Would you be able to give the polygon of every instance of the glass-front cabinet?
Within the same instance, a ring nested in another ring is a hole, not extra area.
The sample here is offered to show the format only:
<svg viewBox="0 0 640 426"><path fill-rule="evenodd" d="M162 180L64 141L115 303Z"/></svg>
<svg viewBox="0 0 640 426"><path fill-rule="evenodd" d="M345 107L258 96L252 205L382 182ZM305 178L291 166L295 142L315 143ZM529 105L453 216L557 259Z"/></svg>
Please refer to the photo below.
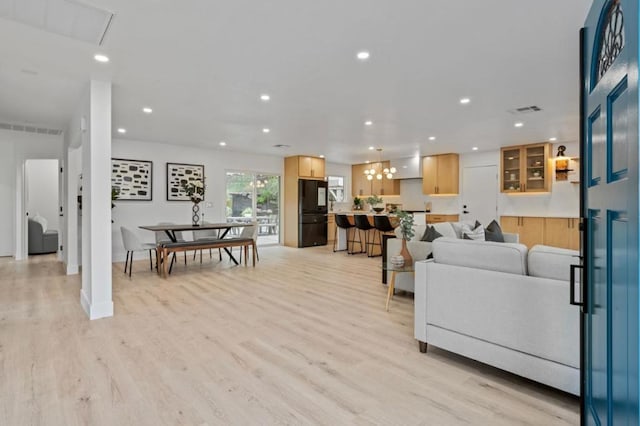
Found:
<svg viewBox="0 0 640 426"><path fill-rule="evenodd" d="M551 181L549 162L549 157L552 144L546 143L536 144L506 147L501 148L501 192L508 193L524 193L549 192Z"/></svg>

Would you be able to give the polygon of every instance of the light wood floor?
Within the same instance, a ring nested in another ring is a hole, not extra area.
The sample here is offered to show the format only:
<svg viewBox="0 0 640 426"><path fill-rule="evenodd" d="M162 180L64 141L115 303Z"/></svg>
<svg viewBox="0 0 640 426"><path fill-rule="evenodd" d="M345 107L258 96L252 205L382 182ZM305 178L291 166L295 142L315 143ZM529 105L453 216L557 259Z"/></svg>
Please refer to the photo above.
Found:
<svg viewBox="0 0 640 426"><path fill-rule="evenodd" d="M578 424L578 399L434 348L421 355L413 338L413 300L408 296L396 296L388 314L384 310L386 288L380 284L380 260L331 252L331 248L294 249L275 247L260 250L261 261L255 269L209 261L206 255L203 266L191 261L187 269L180 262L171 277L165 281L148 270L148 261L135 262L133 280L122 274L122 264L114 265L114 318L88 322L79 304L79 277L62 276L62 267L50 256L36 257L25 263L0 258L0 425L268 425L272 424L499 425L555 425Z"/></svg>

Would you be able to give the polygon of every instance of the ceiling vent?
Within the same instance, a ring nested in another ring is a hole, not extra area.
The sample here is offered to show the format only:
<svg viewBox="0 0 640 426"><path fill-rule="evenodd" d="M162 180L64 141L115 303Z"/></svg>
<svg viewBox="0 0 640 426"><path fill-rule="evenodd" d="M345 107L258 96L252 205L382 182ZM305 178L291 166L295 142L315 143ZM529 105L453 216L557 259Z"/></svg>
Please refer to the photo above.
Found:
<svg viewBox="0 0 640 426"><path fill-rule="evenodd" d="M289 148L292 146L285 144L277 144L272 146L275 148Z"/></svg>
<svg viewBox="0 0 640 426"><path fill-rule="evenodd" d="M516 109L508 110L509 113L518 115L531 113L538 112L542 111L542 109L535 105L531 105L533 106L528 106L517 108Z"/></svg>
<svg viewBox="0 0 640 426"><path fill-rule="evenodd" d="M0 129L15 131L34 133L40 134L57 136L62 134L62 130L57 129L53 129L31 125L12 124L8 123L0 122Z"/></svg>
<svg viewBox="0 0 640 426"><path fill-rule="evenodd" d="M110 12L84 3L78 0L0 0L0 17L18 22L49 32L61 35L92 44L101 45L106 35L114 15Z"/></svg>

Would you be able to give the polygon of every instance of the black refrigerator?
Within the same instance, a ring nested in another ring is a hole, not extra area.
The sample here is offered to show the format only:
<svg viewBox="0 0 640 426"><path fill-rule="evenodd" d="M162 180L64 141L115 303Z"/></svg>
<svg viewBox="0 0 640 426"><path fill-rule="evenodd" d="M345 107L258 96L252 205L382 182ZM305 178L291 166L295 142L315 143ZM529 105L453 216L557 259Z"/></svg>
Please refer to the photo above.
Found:
<svg viewBox="0 0 640 426"><path fill-rule="evenodd" d="M298 187L298 247L305 247L326 245L327 243L328 183L325 181L300 179Z"/></svg>

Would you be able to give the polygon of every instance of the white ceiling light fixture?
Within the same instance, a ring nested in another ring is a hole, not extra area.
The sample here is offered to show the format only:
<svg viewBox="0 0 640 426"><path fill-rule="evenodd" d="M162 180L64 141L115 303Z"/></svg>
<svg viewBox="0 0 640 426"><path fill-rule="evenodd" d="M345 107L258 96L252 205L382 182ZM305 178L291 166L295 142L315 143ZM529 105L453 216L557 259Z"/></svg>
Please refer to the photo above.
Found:
<svg viewBox="0 0 640 426"><path fill-rule="evenodd" d="M368 181L374 180L374 176L378 180L382 180L384 175L388 179L393 179L393 174L397 172L396 167L386 168L382 169L382 148L377 148L379 155L379 162L375 165L370 168L365 170L364 173ZM374 167L377 166L378 168Z"/></svg>
<svg viewBox="0 0 640 426"><path fill-rule="evenodd" d="M471 101L471 99L467 97L466 97L459 99L459 103L465 105L470 103Z"/></svg>
<svg viewBox="0 0 640 426"><path fill-rule="evenodd" d="M376 147L371 146L367 149L372 150L376 149L374 148Z"/></svg>
<svg viewBox="0 0 640 426"><path fill-rule="evenodd" d="M270 100L270 95L268 94L262 94L260 97L261 100L265 102L271 101Z"/></svg>
<svg viewBox="0 0 640 426"><path fill-rule="evenodd" d="M118 127L117 132L121 134L124 134L128 131L124 128L119 128Z"/></svg>
<svg viewBox="0 0 640 426"><path fill-rule="evenodd" d="M153 109L149 107L144 107L143 106L142 111L147 114L151 114L153 111Z"/></svg>
<svg viewBox="0 0 640 426"><path fill-rule="evenodd" d="M357 53L357 59L361 61L365 61L369 59L370 57L370 52L366 51L361 51Z"/></svg>
<svg viewBox="0 0 640 426"><path fill-rule="evenodd" d="M223 141L219 142L219 145L224 147L225 145L226 147L227 143Z"/></svg>
<svg viewBox="0 0 640 426"><path fill-rule="evenodd" d="M435 136L431 136L427 139L430 141L435 141L436 139L436 137Z"/></svg>
<svg viewBox="0 0 640 426"><path fill-rule="evenodd" d="M104 63L108 63L110 59L109 58L109 57L103 54L96 54L95 56L94 54L94 58L97 62Z"/></svg>
<svg viewBox="0 0 640 426"><path fill-rule="evenodd" d="M268 128L263 128L262 130L263 134L264 132L265 134L270 133L270 129Z"/></svg>
<svg viewBox="0 0 640 426"><path fill-rule="evenodd" d="M365 126L372 126L373 122L369 120L364 122Z"/></svg>
<svg viewBox="0 0 640 426"><path fill-rule="evenodd" d="M524 123L520 122L516 122L514 125L514 127L519 128L523 127L524 125Z"/></svg>
<svg viewBox="0 0 640 426"><path fill-rule="evenodd" d="M325 155L320 154L322 155L318 156L321 158L325 158Z"/></svg>
<svg viewBox="0 0 640 426"><path fill-rule="evenodd" d="M474 151L476 151L480 148L476 147L472 147L473 152Z"/></svg>
<svg viewBox="0 0 640 426"><path fill-rule="evenodd" d="M553 137L549 138L550 143L551 142L553 142L557 141L557 138L556 137Z"/></svg>

